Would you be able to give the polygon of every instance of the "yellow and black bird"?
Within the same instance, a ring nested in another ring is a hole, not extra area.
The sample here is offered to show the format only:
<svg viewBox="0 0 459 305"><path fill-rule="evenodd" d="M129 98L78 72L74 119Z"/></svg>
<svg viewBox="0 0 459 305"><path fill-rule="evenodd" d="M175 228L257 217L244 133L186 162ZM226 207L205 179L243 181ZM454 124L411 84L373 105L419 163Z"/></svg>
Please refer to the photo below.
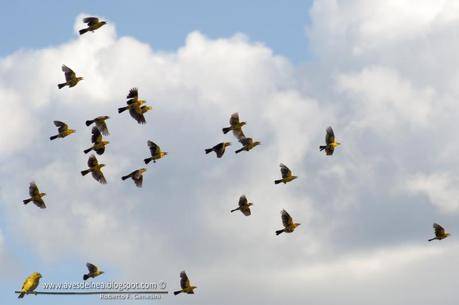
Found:
<svg viewBox="0 0 459 305"><path fill-rule="evenodd" d="M41 193L38 188L35 182L31 182L29 186L29 192L30 198L28 199L23 200L24 205L25 204L28 204L29 202L33 202L36 206L42 209L46 208L46 206L44 202L42 197L46 196L46 193Z"/></svg>
<svg viewBox="0 0 459 305"><path fill-rule="evenodd" d="M161 151L160 147L156 144L150 140L146 142L148 146L150 151L151 157L144 159L145 164L147 164L151 161L154 161L152 162L156 163L156 160L160 159L169 153L162 151Z"/></svg>
<svg viewBox="0 0 459 305"><path fill-rule="evenodd" d="M444 228L440 225L436 223L434 223L433 226L435 234L435 237L428 240L429 241L437 240L441 240L446 238L451 235L450 233L446 232Z"/></svg>
<svg viewBox="0 0 459 305"><path fill-rule="evenodd" d="M101 21L96 17L87 17L83 19L83 22L87 24L88 27L83 29L79 30L79 34L81 35L89 31L93 32L101 27L107 23L105 21Z"/></svg>
<svg viewBox="0 0 459 305"><path fill-rule="evenodd" d="M216 153L217 157L217 158L221 158L223 155L227 147L231 145L231 143L227 142L223 142L216 145L211 148L205 149L205 153L208 154L212 152L213 151Z"/></svg>
<svg viewBox="0 0 459 305"><path fill-rule="evenodd" d="M180 283L181 289L182 290L174 291L174 295L177 295L183 292L183 293L190 294L194 294L194 292L193 290L197 288L196 286L192 286L189 279L186 274L183 270L180 274Z"/></svg>
<svg viewBox="0 0 459 305"><path fill-rule="evenodd" d="M292 217L289 215L287 211L283 210L281 212L281 217L284 228L285 229L279 230L278 230L275 232L277 236L278 235L284 232L287 233L291 233L301 224L299 223L293 223Z"/></svg>
<svg viewBox="0 0 459 305"><path fill-rule="evenodd" d="M121 113L125 111L125 110L129 110L131 117L135 119L139 124L145 124L146 122L144 115L144 113L151 109L149 106L141 107L145 102L145 100L142 100L138 98L138 89L136 88L132 88L127 96L128 100L127 102L127 106L119 108L118 109L118 113Z"/></svg>
<svg viewBox="0 0 459 305"><path fill-rule="evenodd" d="M250 138L242 137L239 142L243 145L242 148L239 149L235 151L235 153L239 153L242 151L249 151L258 145L259 145L262 143L258 141L255 141L251 138Z"/></svg>
<svg viewBox="0 0 459 305"><path fill-rule="evenodd" d="M125 180L131 177L137 187L142 187L143 179L143 175L146 171L148 169L144 168L141 168L134 171L129 174L122 177L122 180Z"/></svg>
<svg viewBox="0 0 459 305"><path fill-rule="evenodd" d="M74 71L65 65L62 65L62 71L64 72L66 81L67 82L58 84L58 88L60 89L64 87L65 86L73 87L77 85L79 81L83 80L83 77L77 77Z"/></svg>
<svg viewBox="0 0 459 305"><path fill-rule="evenodd" d="M325 150L327 156L328 155L333 155L335 148L341 144L340 142L336 142L335 136L332 127L328 127L326 130L326 134L325 139L326 145L320 146L320 151Z"/></svg>
<svg viewBox="0 0 459 305"><path fill-rule="evenodd" d="M75 131L74 129L70 129L66 123L59 121L54 121L54 124L57 128L58 126L58 134L50 137L50 140L53 140L59 138L63 138L71 134L75 133Z"/></svg>
<svg viewBox="0 0 459 305"><path fill-rule="evenodd" d="M101 169L106 165L104 164L99 164L99 163L96 157L92 154L88 159L87 163L89 168L86 170L81 171L81 174L84 176L89 173L91 172L94 179L102 184L106 184L107 182Z"/></svg>
<svg viewBox="0 0 459 305"><path fill-rule="evenodd" d="M248 201L245 195L241 195L239 201L239 207L232 210L231 209L231 213L236 211L239 210L246 216L250 216L251 214L250 206L253 206L253 203L249 202Z"/></svg>
<svg viewBox="0 0 459 305"><path fill-rule="evenodd" d="M34 291L38 286L39 285L39 281L42 276L41 274L37 272L33 272L29 277L27 277L23 284L19 295L18 298L22 298L27 294L34 293Z"/></svg>
<svg viewBox="0 0 459 305"><path fill-rule="evenodd" d="M242 127L247 124L245 123L247 122L240 122L238 113L233 113L231 116L229 121L230 125L229 127L226 127L222 129L223 133L225 134L232 130L235 137L239 140L244 137L244 135L242 131Z"/></svg>
<svg viewBox="0 0 459 305"><path fill-rule="evenodd" d="M276 184L278 184L282 182L285 184L297 178L297 176L292 175L292 171L285 165L281 163L280 165L280 169L282 177L282 179L276 180L273 182Z"/></svg>
<svg viewBox="0 0 459 305"><path fill-rule="evenodd" d="M90 126L93 123L95 123L95 125L103 135L108 136L109 134L108 128L106 122L106 120L110 118L109 116L99 116L91 120L87 120L86 122L86 126Z"/></svg>
<svg viewBox="0 0 459 305"><path fill-rule="evenodd" d="M86 262L86 266L88 270L88 273L83 275L83 280L86 280L90 278L94 278L104 273L104 271L99 270L97 266L88 262L87 264Z"/></svg>
<svg viewBox="0 0 459 305"><path fill-rule="evenodd" d="M97 154L102 155L105 151L105 146L111 142L103 140L103 137L101 133L97 127L93 127L92 130L92 135L91 140L93 144L94 145L84 151L85 155L86 154L92 150L94 150Z"/></svg>

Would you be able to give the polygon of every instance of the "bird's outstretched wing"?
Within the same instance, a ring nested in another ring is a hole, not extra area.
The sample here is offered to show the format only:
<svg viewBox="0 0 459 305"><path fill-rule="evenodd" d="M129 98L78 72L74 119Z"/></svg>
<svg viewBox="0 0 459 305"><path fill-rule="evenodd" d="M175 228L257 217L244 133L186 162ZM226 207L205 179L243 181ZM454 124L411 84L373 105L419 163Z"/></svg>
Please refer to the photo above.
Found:
<svg viewBox="0 0 459 305"><path fill-rule="evenodd" d="M154 156L158 155L160 152L160 147L156 144L153 142L149 140L147 143L148 146L150 151L151 155Z"/></svg>
<svg viewBox="0 0 459 305"><path fill-rule="evenodd" d="M282 178L286 178L291 176L292 174L291 170L285 165L281 163L280 165Z"/></svg>
<svg viewBox="0 0 459 305"><path fill-rule="evenodd" d="M145 118L140 108L141 107L135 106L137 107L131 107L133 108L129 109L129 112L132 118L133 118L140 124L145 124L146 122Z"/></svg>
<svg viewBox="0 0 459 305"><path fill-rule="evenodd" d="M98 165L98 161L95 155L93 153L88 159L88 163L87 163L89 168L92 168Z"/></svg>
<svg viewBox="0 0 459 305"><path fill-rule="evenodd" d="M31 182L29 186L29 195L32 197L39 195L39 193L40 193L38 188L35 182Z"/></svg>
<svg viewBox="0 0 459 305"><path fill-rule="evenodd" d="M185 271L182 271L180 274L180 279L181 277L180 284L182 289L184 289L190 286L190 282L189 279L186 274Z"/></svg>
<svg viewBox="0 0 459 305"><path fill-rule="evenodd" d="M292 217L290 216L286 210L282 210L281 213L282 222L284 226L284 227L288 227L292 225L293 223Z"/></svg>
<svg viewBox="0 0 459 305"><path fill-rule="evenodd" d="M76 75L74 71L65 65L62 65L62 71L64 72L66 81L69 81L77 77L76 76Z"/></svg>
<svg viewBox="0 0 459 305"><path fill-rule="evenodd" d="M86 266L89 272L92 273L96 273L98 270L97 266L95 266L95 265L88 262L87 264L86 262Z"/></svg>
<svg viewBox="0 0 459 305"><path fill-rule="evenodd" d="M100 143L102 140L102 135L100 131L97 127L93 127L92 130L92 135L91 139L92 143Z"/></svg>
<svg viewBox="0 0 459 305"><path fill-rule="evenodd" d="M98 23L99 21L100 20L96 17L87 17L83 19L83 22L87 24L90 27Z"/></svg>
<svg viewBox="0 0 459 305"><path fill-rule="evenodd" d="M330 126L326 129L326 133L325 140L326 144L330 144L334 142L335 142L335 136L333 130L331 126Z"/></svg>
<svg viewBox="0 0 459 305"><path fill-rule="evenodd" d="M440 225L436 223L435 224L434 222L433 227L435 231L435 235L438 237L444 236L445 234L445 229Z"/></svg>
<svg viewBox="0 0 459 305"><path fill-rule="evenodd" d="M58 132L63 132L67 130L68 130L68 125L66 123L59 121L55 120L57 121L54 121L54 124L57 128L58 126Z"/></svg>
<svg viewBox="0 0 459 305"><path fill-rule="evenodd" d="M127 96L128 99L138 99L138 89L136 88L131 88L128 95Z"/></svg>
<svg viewBox="0 0 459 305"><path fill-rule="evenodd" d="M233 113L230 118L229 122L231 126L235 126L239 125L240 121L239 118L239 114L237 113Z"/></svg>

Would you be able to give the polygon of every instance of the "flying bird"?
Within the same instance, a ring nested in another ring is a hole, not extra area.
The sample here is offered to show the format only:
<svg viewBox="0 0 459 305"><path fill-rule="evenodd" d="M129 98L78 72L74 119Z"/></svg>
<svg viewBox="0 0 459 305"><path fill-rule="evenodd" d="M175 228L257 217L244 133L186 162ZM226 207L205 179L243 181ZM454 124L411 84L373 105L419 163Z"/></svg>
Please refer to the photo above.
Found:
<svg viewBox="0 0 459 305"><path fill-rule="evenodd" d="M216 153L217 157L217 158L221 158L223 155L227 147L231 145L231 143L227 142L223 142L216 145L211 148L205 149L205 153L208 154L212 152L213 151Z"/></svg>
<svg viewBox="0 0 459 305"><path fill-rule="evenodd" d="M86 280L90 278L94 278L104 273L104 271L99 270L97 266L88 262L87 264L86 262L86 266L89 272L88 273L83 275L83 280Z"/></svg>
<svg viewBox="0 0 459 305"><path fill-rule="evenodd" d="M244 138L240 139L240 143L243 145L242 148L239 149L235 151L235 153L239 153L242 151L249 151L258 145L259 145L262 143L258 141L255 141L251 138L242 137Z"/></svg>
<svg viewBox="0 0 459 305"><path fill-rule="evenodd" d="M89 173L91 172L94 179L102 184L106 184L107 182L101 169L106 165L104 164L100 164L94 154L92 154L88 159L87 163L89 168L86 170L81 171L82 176L84 176Z"/></svg>
<svg viewBox="0 0 459 305"><path fill-rule="evenodd" d="M18 298L22 298L27 294L34 293L34 290L38 287L39 283L39 281L42 276L41 274L37 272L33 272L29 277L27 277L23 284L19 295Z"/></svg>
<svg viewBox="0 0 459 305"><path fill-rule="evenodd" d="M189 279L186 274L183 270L180 274L180 279L181 277L180 283L181 289L182 290L174 291L174 295L177 295L183 292L183 293L190 294L194 294L194 289L198 287L194 286L192 286Z"/></svg>
<svg viewBox="0 0 459 305"><path fill-rule="evenodd" d="M92 130L92 134L91 141L94 145L89 148L83 151L86 154L92 150L94 150L97 154L102 155L105 151L105 146L110 143L107 141L103 140L103 137L100 131L97 127L93 127Z"/></svg>
<svg viewBox="0 0 459 305"><path fill-rule="evenodd" d="M156 160L160 159L169 153L162 151L161 151L160 147L156 144L150 140L146 142L148 146L151 154L151 157L144 159L145 164L147 164L151 161L154 161L152 162L156 163Z"/></svg>
<svg viewBox="0 0 459 305"><path fill-rule="evenodd" d="M239 210L246 216L250 216L251 214L250 206L253 206L253 203L248 202L248 201L245 195L241 195L239 201L239 207L232 210L231 209L231 213L236 211Z"/></svg>
<svg viewBox="0 0 459 305"><path fill-rule="evenodd" d="M444 228L440 225L436 223L434 223L433 226L435 234L435 237L428 240L429 241L437 240L441 240L446 238L451 235L450 233L446 232Z"/></svg>
<svg viewBox="0 0 459 305"><path fill-rule="evenodd" d="M83 77L77 77L74 71L65 65L62 65L62 71L64 72L66 81L67 82L58 84L58 88L60 89L68 85L69 87L73 87L77 85L79 81L83 80Z"/></svg>
<svg viewBox="0 0 459 305"><path fill-rule="evenodd" d="M285 229L278 230L276 231L276 235L278 235L284 232L287 233L291 233L301 224L299 223L293 223L292 217L289 215L287 211L283 210L281 212L281 217L284 228Z"/></svg>
<svg viewBox="0 0 459 305"><path fill-rule="evenodd" d="M282 177L282 179L276 180L273 182L276 184L278 184L282 182L285 184L297 178L297 176L292 175L292 173L290 169L285 165L281 163L280 166L281 169L280 169Z"/></svg>
<svg viewBox="0 0 459 305"><path fill-rule="evenodd" d="M41 193L38 188L35 182L31 182L29 186L29 192L30 198L28 199L23 200L24 205L25 204L28 204L29 202L33 202L36 206L42 209L46 208L46 206L44 202L42 197L46 196L46 193Z"/></svg>
<svg viewBox="0 0 459 305"><path fill-rule="evenodd" d="M57 128L58 126L58 134L50 137L50 140L53 140L59 138L63 138L73 133L75 133L75 131L74 129L70 129L66 123L59 121L54 121L54 124Z"/></svg>
<svg viewBox="0 0 459 305"><path fill-rule="evenodd" d="M106 120L110 118L109 116L99 116L91 120L87 120L86 122L86 126L90 126L93 123L95 123L95 125L98 129L104 136L108 136L109 134L108 128L107 127Z"/></svg>
<svg viewBox="0 0 459 305"><path fill-rule="evenodd" d="M226 127L222 129L223 133L225 134L229 132L231 130L233 131L233 135L239 140L244 137L245 137L242 131L242 127L247 124L245 123L247 122L240 122L238 113L233 113L231 116L229 121L230 125L229 127Z"/></svg>
<svg viewBox="0 0 459 305"><path fill-rule="evenodd" d="M101 27L107 23L104 21L98 21L100 20L96 17L87 17L83 19L83 22L87 24L88 27L80 30L79 33L81 35L89 31L93 32Z"/></svg>
<svg viewBox="0 0 459 305"><path fill-rule="evenodd" d="M335 148L341 144L340 142L336 142L335 136L332 127L328 127L326 130L326 134L325 139L326 145L322 146L320 146L320 151L325 150L327 156L328 155L333 155Z"/></svg>
<svg viewBox="0 0 459 305"><path fill-rule="evenodd" d="M125 111L125 110L129 110L129 112L132 118L136 120L139 124L145 124L146 122L144 115L146 112L152 109L150 106L142 105L146 102L145 101L138 98L138 89L136 88L131 88L128 95L127 96L128 101L127 102L127 106L119 108L118 109L118 113L121 113Z"/></svg>
<svg viewBox="0 0 459 305"><path fill-rule="evenodd" d="M146 171L148 169L144 168L141 168L134 171L129 174L122 177L122 180L125 180L131 177L137 187L142 187L143 179L143 175Z"/></svg>

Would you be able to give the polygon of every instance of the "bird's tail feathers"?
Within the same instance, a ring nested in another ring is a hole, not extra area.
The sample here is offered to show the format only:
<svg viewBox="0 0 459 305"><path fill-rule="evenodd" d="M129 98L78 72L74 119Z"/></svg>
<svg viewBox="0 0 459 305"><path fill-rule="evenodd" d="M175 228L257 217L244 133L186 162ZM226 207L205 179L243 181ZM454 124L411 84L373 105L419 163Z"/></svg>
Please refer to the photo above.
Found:
<svg viewBox="0 0 459 305"><path fill-rule="evenodd" d="M243 148L239 149L235 151L236 154L239 153L245 149Z"/></svg>
<svg viewBox="0 0 459 305"><path fill-rule="evenodd" d="M273 181L275 182L273 183L278 184L284 181L281 179L278 180Z"/></svg>
<svg viewBox="0 0 459 305"><path fill-rule="evenodd" d="M127 176L122 176L121 179L124 180L128 179L130 176L131 175L125 175Z"/></svg>
<svg viewBox="0 0 459 305"><path fill-rule="evenodd" d="M86 126L90 126L94 121L95 120L88 120L85 122Z"/></svg>
<svg viewBox="0 0 459 305"><path fill-rule="evenodd" d="M128 109L127 105L126 107L124 107L118 108L118 113L121 113Z"/></svg>
<svg viewBox="0 0 459 305"><path fill-rule="evenodd" d="M22 201L24 202L22 203L27 204L33 200L31 199L27 199Z"/></svg>
<svg viewBox="0 0 459 305"><path fill-rule="evenodd" d="M23 298L25 296L25 292L21 292L18 296L18 298Z"/></svg>
<svg viewBox="0 0 459 305"><path fill-rule="evenodd" d="M86 154L94 148L91 148L93 147L89 148L85 150L84 151L85 155Z"/></svg>
<svg viewBox="0 0 459 305"><path fill-rule="evenodd" d="M90 172L90 170L85 170L81 171L81 174L84 176Z"/></svg>
<svg viewBox="0 0 459 305"><path fill-rule="evenodd" d="M53 135L55 136L51 136L50 139L51 140L53 140L58 138L58 135Z"/></svg>
<svg viewBox="0 0 459 305"><path fill-rule="evenodd" d="M80 30L79 31L80 36L81 35L89 31L88 29L82 29Z"/></svg>
<svg viewBox="0 0 459 305"><path fill-rule="evenodd" d="M205 153L208 154L214 150L212 149L205 149Z"/></svg>
<svg viewBox="0 0 459 305"><path fill-rule="evenodd" d="M274 233L276 233L276 235L278 235L284 232L284 229L280 230L278 230Z"/></svg>
<svg viewBox="0 0 459 305"><path fill-rule="evenodd" d="M66 85L68 84L66 83L61 83L57 85L59 89L61 89Z"/></svg>
<svg viewBox="0 0 459 305"><path fill-rule="evenodd" d="M429 242L435 240L437 238L432 238L428 240Z"/></svg>
<svg viewBox="0 0 459 305"><path fill-rule="evenodd" d="M145 164L147 164L154 159L152 158L147 158L145 159L144 160Z"/></svg>
<svg viewBox="0 0 459 305"><path fill-rule="evenodd" d="M90 277L89 276L88 274L84 274L83 276L83 280L87 281L86 280Z"/></svg>
<svg viewBox="0 0 459 305"><path fill-rule="evenodd" d="M240 209L238 208L236 208L230 211L232 213Z"/></svg>
<svg viewBox="0 0 459 305"><path fill-rule="evenodd" d="M319 149L320 147L320 151L322 151L327 147L325 146L320 146Z"/></svg>
<svg viewBox="0 0 459 305"><path fill-rule="evenodd" d="M180 291L174 291L174 295L178 295L178 294L182 293L181 289Z"/></svg>
<svg viewBox="0 0 459 305"><path fill-rule="evenodd" d="M231 127L225 127L227 128L222 128L222 130L224 134L228 133L231 129Z"/></svg>

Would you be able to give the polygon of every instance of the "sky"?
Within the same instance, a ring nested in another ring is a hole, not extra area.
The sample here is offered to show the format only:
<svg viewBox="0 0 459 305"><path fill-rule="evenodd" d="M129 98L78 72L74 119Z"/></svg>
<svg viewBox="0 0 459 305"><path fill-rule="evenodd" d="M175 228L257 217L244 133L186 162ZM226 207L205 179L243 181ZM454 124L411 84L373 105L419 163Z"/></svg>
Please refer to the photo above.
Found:
<svg viewBox="0 0 459 305"><path fill-rule="evenodd" d="M456 276L459 272L458 214L459 148L454 129L459 113L459 39L459 3L451 0L384 1L368 0L319 0L244 4L238 0L217 5L208 1L162 3L158 1L61 3L46 1L41 5L24 2L6 3L0 21L2 28L13 28L0 47L0 98L6 106L0 113L0 261L1 303L48 304L106 304L96 296L28 296L18 301L14 293L32 271L43 273L42 284L80 281L89 260L106 272L97 281L137 282L166 281L169 292L179 288L179 273L184 269L197 287L195 295L168 295L155 302L167 304L351 304L356 305L457 304ZM109 184L103 185L79 173L86 167L90 130L83 122L99 115L109 115L110 144L100 159ZM126 113L117 113L131 87L139 87L139 94L154 108L146 114L147 124L139 125ZM232 135L220 132L234 111L246 122L244 133L263 143L249 152L233 153L240 145ZM148 156L147 139L155 142L170 154L148 167L141 190L120 177L145 165L142 160ZM30 181L35 181L46 195L47 210L24 204ZM332 126L341 145L331 157L319 151L327 126ZM78 36L83 16L98 15L109 23L96 32ZM64 80L60 65L66 64L85 79L75 87L58 90L56 85ZM286 209L301 226L291 234L274 235L281 226L280 210ZM55 130L52 120L63 120L78 131L67 138L49 141ZM244 193L253 204L251 217L230 212ZM284 162L299 178L286 185L272 183L280 177L279 164ZM232 143L221 160L203 150L224 140ZM453 234L445 240L429 242L436 221ZM152 300L124 302L128 304L151 304Z"/></svg>

